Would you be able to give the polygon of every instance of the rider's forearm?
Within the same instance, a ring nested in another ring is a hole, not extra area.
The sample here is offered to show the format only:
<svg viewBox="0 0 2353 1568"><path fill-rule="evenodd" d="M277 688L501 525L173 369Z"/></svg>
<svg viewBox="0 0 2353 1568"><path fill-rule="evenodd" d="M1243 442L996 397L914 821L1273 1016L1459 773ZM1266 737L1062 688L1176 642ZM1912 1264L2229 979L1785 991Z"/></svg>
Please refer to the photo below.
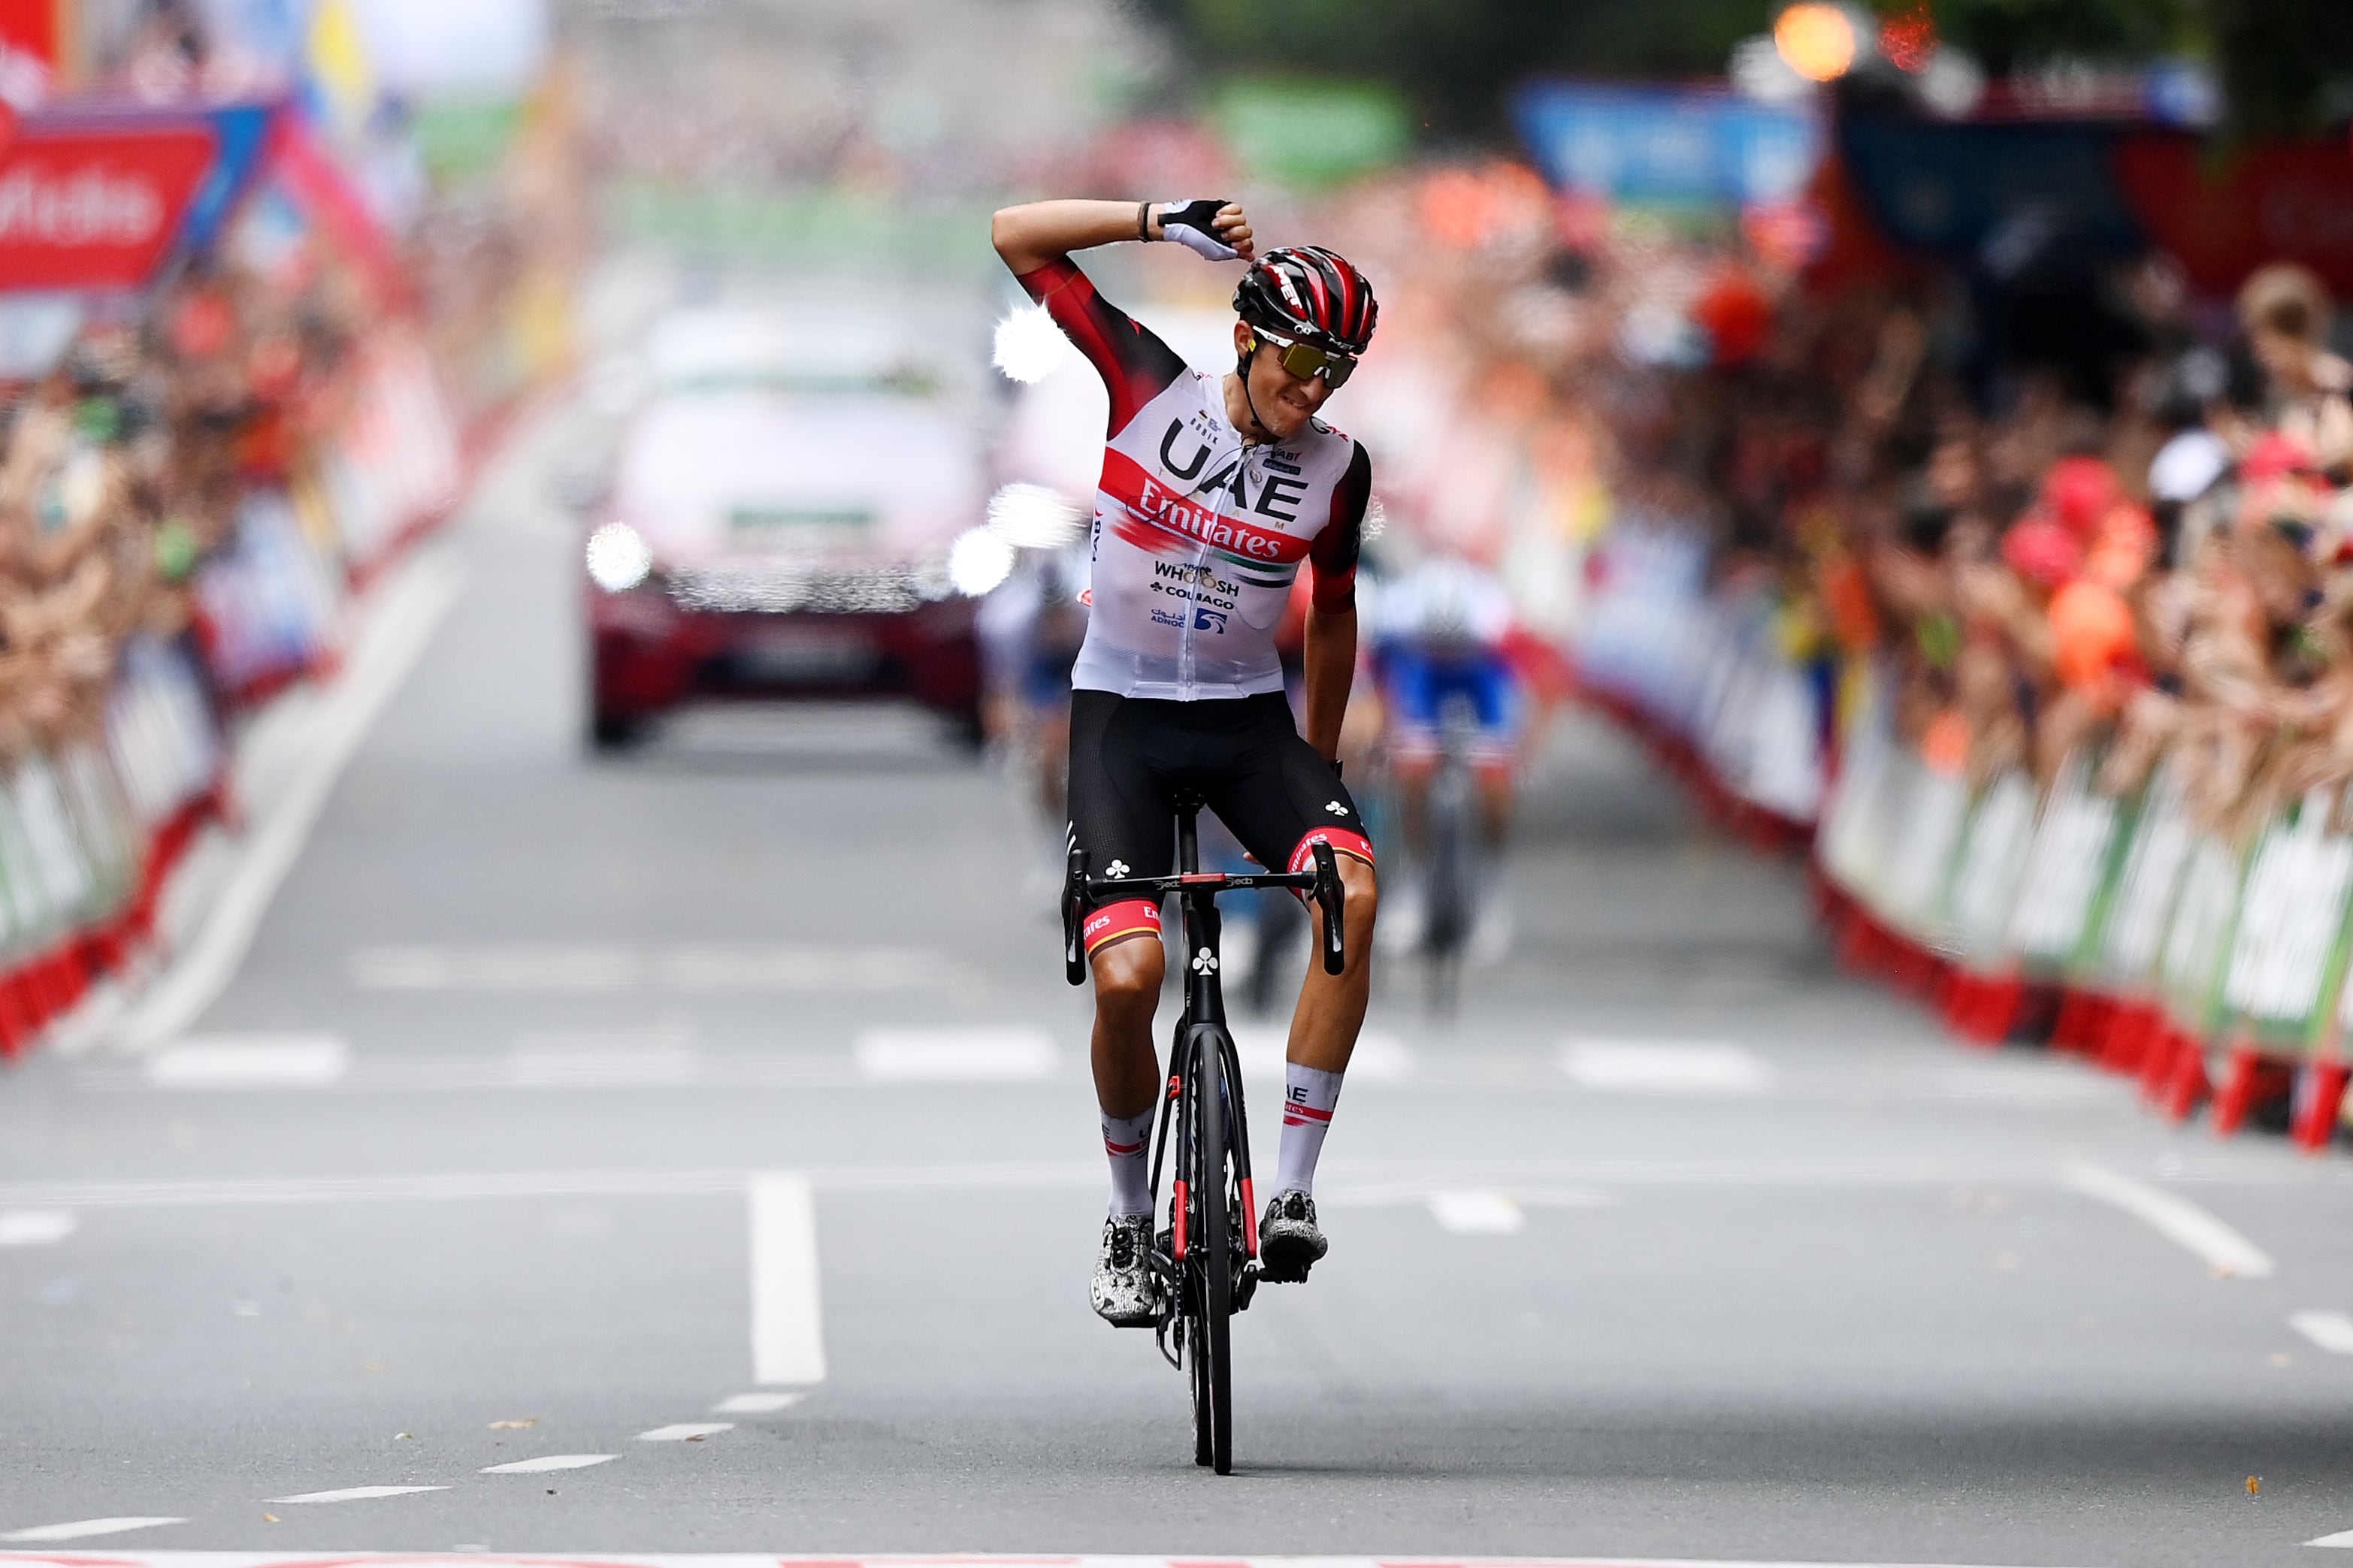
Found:
<svg viewBox="0 0 2353 1568"><path fill-rule="evenodd" d="M1144 204L1149 215L1147 234L1138 233L1139 203L1079 199L1058 199L1008 207L996 212L992 223L992 241L997 251L1017 275L1026 274L1072 251L1121 241L1163 238L1158 218L1164 203Z"/></svg>
<svg viewBox="0 0 2353 1568"><path fill-rule="evenodd" d="M1305 739L1325 759L1335 759L1355 673L1358 622L1354 605L1338 611L1311 610L1306 622L1304 653L1305 706Z"/></svg>

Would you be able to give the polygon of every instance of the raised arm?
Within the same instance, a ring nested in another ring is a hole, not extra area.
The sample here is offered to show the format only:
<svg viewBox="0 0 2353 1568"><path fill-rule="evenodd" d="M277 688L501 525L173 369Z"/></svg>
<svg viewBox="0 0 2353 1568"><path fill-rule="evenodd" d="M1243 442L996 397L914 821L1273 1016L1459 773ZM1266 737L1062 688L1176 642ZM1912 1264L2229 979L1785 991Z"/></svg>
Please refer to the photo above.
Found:
<svg viewBox="0 0 2353 1568"><path fill-rule="evenodd" d="M1059 198L997 210L992 221L992 240L996 250L1017 277L1030 272L1073 251L1122 241L1179 239L1197 250L1196 235L1248 260L1254 253L1251 232L1241 208L1233 203L1133 202Z"/></svg>

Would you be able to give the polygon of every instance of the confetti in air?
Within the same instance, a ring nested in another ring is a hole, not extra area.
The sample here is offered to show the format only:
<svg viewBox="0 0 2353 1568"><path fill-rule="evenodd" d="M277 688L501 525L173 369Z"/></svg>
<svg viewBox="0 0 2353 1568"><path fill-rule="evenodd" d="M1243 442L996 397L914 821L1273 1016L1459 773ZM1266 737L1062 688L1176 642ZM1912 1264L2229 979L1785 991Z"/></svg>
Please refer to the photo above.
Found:
<svg viewBox="0 0 2353 1568"><path fill-rule="evenodd" d="M1005 375L1018 382L1035 383L1050 374L1071 350L1067 340L1043 306L1032 306L1016 310L998 323L994 337L993 363Z"/></svg>

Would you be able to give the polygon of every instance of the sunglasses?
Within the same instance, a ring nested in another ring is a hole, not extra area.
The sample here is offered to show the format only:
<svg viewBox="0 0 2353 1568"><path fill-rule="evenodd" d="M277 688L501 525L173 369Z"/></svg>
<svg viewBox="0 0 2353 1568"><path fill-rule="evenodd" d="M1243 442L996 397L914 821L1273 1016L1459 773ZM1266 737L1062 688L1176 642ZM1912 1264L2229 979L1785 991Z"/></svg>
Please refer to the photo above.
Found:
<svg viewBox="0 0 2353 1568"><path fill-rule="evenodd" d="M1352 374L1357 363L1356 357L1329 351L1302 341L1287 340L1259 328L1251 328L1255 338L1278 349L1280 362L1286 372L1302 381L1321 374L1334 391L1343 387Z"/></svg>

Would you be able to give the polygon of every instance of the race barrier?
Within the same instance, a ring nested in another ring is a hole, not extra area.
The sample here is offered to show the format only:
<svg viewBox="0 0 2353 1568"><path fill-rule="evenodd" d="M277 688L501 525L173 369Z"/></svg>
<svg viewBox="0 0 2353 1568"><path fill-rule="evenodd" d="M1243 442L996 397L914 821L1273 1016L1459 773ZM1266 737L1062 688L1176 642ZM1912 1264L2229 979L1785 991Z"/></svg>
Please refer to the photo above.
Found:
<svg viewBox="0 0 2353 1568"><path fill-rule="evenodd" d="M2204 1109L2218 1134L2266 1120L2309 1150L2334 1139L2346 1106L2353 988L2353 784L2316 790L2284 805L2243 841L2197 821L2171 767L2163 762L2127 795L2102 793L2096 754L2073 757L2046 787L2015 770L1977 784L1899 739L1892 723L1892 672L1866 659L1825 672L1775 633L1773 596L1763 588L1708 584L1702 542L1665 525L1622 525L1604 547L1605 570L1574 649L1581 695L1627 725L1723 821L1759 846L1810 848L1817 908L1843 963L1935 1006L1957 1036L1975 1045L2042 1044L2137 1078L2147 1103L2177 1121Z"/></svg>
<svg viewBox="0 0 2353 1568"><path fill-rule="evenodd" d="M172 642L138 635L121 646L100 736L31 751L0 773L0 1060L23 1056L105 975L134 971L155 949L157 908L170 877L207 823L235 821L227 740L234 719L300 681L333 673L353 596L400 551L448 514L506 411L486 413L470 440L461 436L430 363L413 344L396 338L372 354L365 383L344 422L284 487L259 484L243 498L231 542L201 563L191 583L195 624Z"/></svg>

